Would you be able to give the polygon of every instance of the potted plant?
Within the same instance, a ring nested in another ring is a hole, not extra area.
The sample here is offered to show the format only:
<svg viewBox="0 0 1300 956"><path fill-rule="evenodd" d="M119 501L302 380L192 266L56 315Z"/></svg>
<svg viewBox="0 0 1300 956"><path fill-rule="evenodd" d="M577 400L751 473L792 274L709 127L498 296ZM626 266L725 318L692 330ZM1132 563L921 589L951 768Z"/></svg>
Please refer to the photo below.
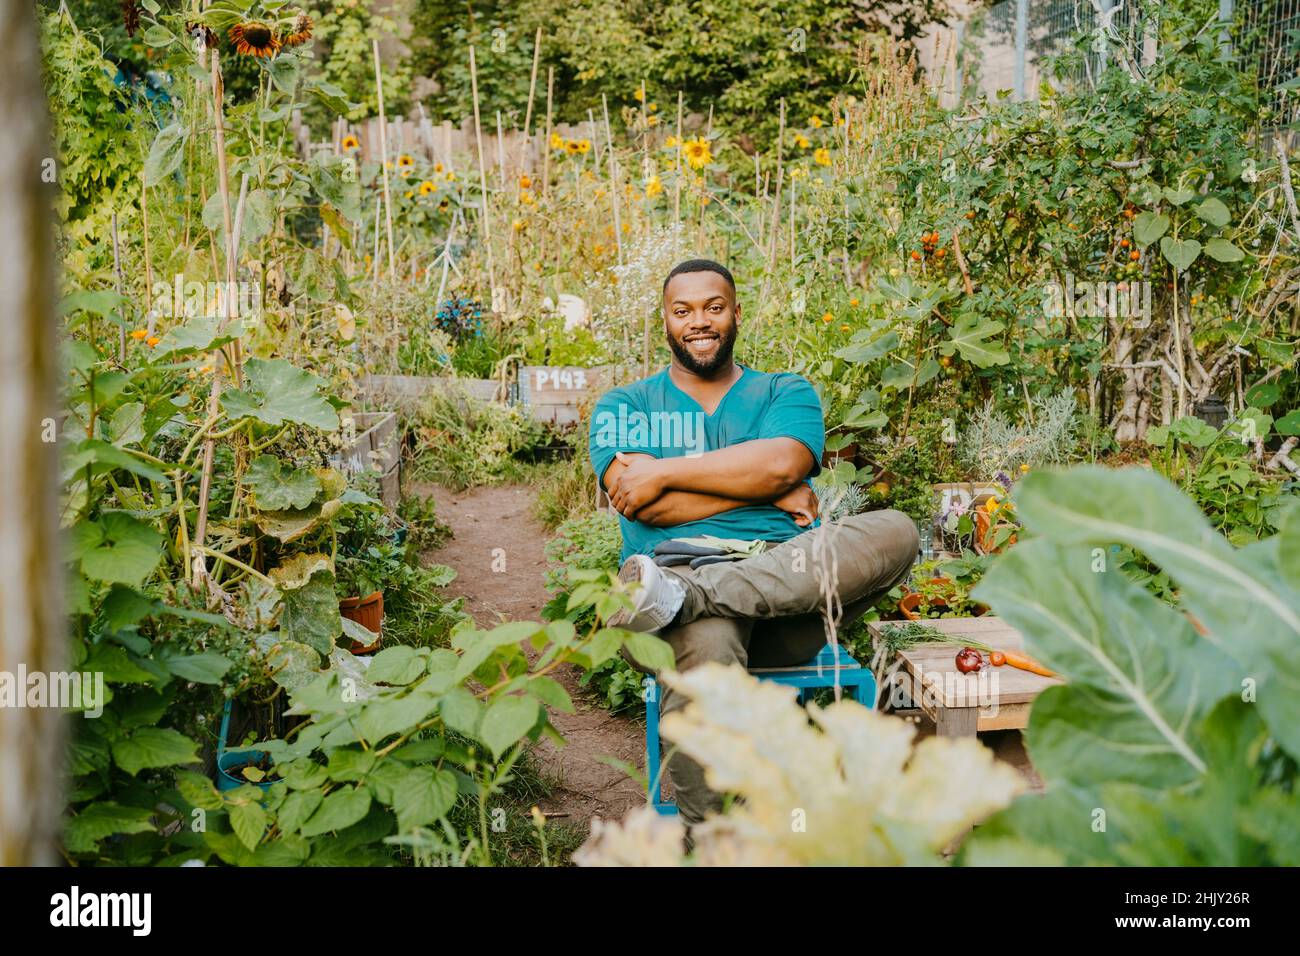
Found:
<svg viewBox="0 0 1300 956"><path fill-rule="evenodd" d="M354 622L375 635L374 641L369 643L353 640L352 653L370 653L380 648L384 612L383 593L385 586L407 571L405 535L399 535L393 520L379 503L368 499L350 504L341 532L335 562L336 586L340 596L339 609L342 616Z"/></svg>
<svg viewBox="0 0 1300 956"><path fill-rule="evenodd" d="M986 612L987 607L971 599L970 593L983 571L984 565L982 557L968 552L969 557L951 560L923 562L915 567L911 581L903 587L898 603L898 611L908 620L931 618L979 616Z"/></svg>

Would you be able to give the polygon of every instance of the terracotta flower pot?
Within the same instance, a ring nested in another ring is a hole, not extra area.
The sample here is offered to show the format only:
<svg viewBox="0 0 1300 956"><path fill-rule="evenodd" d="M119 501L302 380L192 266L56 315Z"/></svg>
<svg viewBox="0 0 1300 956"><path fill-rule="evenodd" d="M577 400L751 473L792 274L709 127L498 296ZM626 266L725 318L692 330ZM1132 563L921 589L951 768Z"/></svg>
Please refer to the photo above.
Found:
<svg viewBox="0 0 1300 956"><path fill-rule="evenodd" d="M359 642L353 641L351 649L352 654L372 653L380 648L383 616L383 598L382 591L376 591L367 596L342 599L339 603L340 615L354 621L374 633L375 639L371 645L363 645Z"/></svg>

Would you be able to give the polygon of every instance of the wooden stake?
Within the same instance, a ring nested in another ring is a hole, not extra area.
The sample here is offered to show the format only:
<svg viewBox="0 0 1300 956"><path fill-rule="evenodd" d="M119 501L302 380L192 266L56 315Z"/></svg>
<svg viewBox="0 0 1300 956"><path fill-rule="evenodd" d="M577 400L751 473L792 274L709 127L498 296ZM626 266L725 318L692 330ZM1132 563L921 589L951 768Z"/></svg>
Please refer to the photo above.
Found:
<svg viewBox="0 0 1300 956"><path fill-rule="evenodd" d="M683 92L679 90L677 105L675 167L674 223L674 230L675 242L679 243L681 231L680 224L680 208L682 169L681 162L683 150L682 134L683 118Z"/></svg>
<svg viewBox="0 0 1300 956"><path fill-rule="evenodd" d="M546 127L543 145L543 197L549 197L549 173L551 150L551 142L553 115L553 91L554 69L548 65Z"/></svg>
<svg viewBox="0 0 1300 956"><path fill-rule="evenodd" d="M372 45L379 116L381 167L383 175L383 192L388 248L388 269L390 282L395 280L395 248L393 238L393 230L388 162L386 118L382 87L382 76L378 42L377 38L372 40Z"/></svg>
<svg viewBox="0 0 1300 956"><path fill-rule="evenodd" d="M621 237L620 197L620 186L617 161L612 141L612 134L607 106L607 96L602 92L602 105L604 122L607 139L608 159L611 181L611 190L613 198L613 210L615 229L616 248L619 264L623 265L623 251Z"/></svg>
<svg viewBox="0 0 1300 956"><path fill-rule="evenodd" d="M116 291L120 297L123 293L123 288L117 220L117 215L115 211L111 218L111 231ZM124 365L126 348L126 330L125 322L119 328L119 362Z"/></svg>
<svg viewBox="0 0 1300 956"><path fill-rule="evenodd" d="M146 305L149 318L149 334L153 332L152 296L153 276L149 240L149 225L147 195L149 188L142 183L141 202L143 241L143 251L145 268L146 288Z"/></svg>
<svg viewBox="0 0 1300 956"><path fill-rule="evenodd" d="M536 31L528 97L525 121L523 131L526 140L530 135L533 107L538 71L543 27L539 26Z"/></svg>
<svg viewBox="0 0 1300 956"><path fill-rule="evenodd" d="M503 140L502 119L500 110L496 110L496 117L497 149L497 158L499 170L499 180L501 192L505 195L507 189L505 156Z"/></svg>
<svg viewBox="0 0 1300 956"><path fill-rule="evenodd" d="M489 286L492 301L491 305L494 312L498 310L497 291L493 262L489 216L489 208L481 131L480 103L477 82L477 74L475 49L472 44L469 49L471 80L474 109L474 121L482 204L481 215L481 230L486 252ZM504 303L499 304L504 309Z"/></svg>

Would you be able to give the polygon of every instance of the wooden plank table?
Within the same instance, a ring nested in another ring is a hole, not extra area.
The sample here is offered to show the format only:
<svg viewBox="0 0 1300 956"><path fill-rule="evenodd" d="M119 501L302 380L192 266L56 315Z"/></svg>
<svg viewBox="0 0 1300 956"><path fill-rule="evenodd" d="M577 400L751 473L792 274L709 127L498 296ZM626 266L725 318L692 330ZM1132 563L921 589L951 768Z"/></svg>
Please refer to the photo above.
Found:
<svg viewBox="0 0 1300 956"><path fill-rule="evenodd" d="M899 671L912 698L934 722L939 736L972 736L978 731L1025 728L1032 702L1044 689L1062 682L1005 665L999 667L987 666L976 674L963 674L957 670L955 660L959 647L949 644L917 645L898 654L903 664ZM984 617L924 620L922 624L949 635L963 636L998 649L1024 652L1023 638L1018 631L997 617ZM873 622L868 626L874 636L879 636L880 628L892 622Z"/></svg>

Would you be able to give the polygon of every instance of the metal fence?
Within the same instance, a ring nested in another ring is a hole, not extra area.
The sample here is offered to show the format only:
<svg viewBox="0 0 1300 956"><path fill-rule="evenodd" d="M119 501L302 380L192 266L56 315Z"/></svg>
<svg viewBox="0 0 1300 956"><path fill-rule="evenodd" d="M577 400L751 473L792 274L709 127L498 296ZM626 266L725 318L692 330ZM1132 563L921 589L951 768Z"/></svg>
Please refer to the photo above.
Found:
<svg viewBox="0 0 1300 956"><path fill-rule="evenodd" d="M1047 78L1049 62L1074 49L1081 56L1057 61L1057 75L1066 82L1092 82L1116 55L1126 55L1140 65L1155 58L1157 27L1148 21L1141 0L1099 0L1096 8L1090 0L1003 0L980 11L956 28L958 88L964 92L1011 90L1020 99L1035 96L1040 80ZM1287 84L1300 85L1300 0L1219 0L1220 38L1255 73L1273 108L1269 124L1295 123L1300 92Z"/></svg>

